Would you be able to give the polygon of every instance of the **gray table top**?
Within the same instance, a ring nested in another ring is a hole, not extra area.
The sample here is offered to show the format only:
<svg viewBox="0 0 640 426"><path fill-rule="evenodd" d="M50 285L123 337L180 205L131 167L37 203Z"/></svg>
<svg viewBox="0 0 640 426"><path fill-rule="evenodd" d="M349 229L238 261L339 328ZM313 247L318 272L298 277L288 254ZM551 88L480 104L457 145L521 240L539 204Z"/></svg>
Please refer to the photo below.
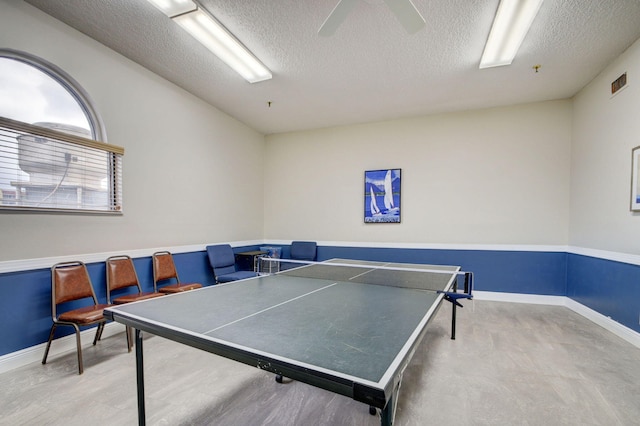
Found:
<svg viewBox="0 0 640 426"><path fill-rule="evenodd" d="M336 265L313 265L233 283L212 286L188 292L110 308L106 314L110 318L149 332L180 341L224 356L235 351L252 354L258 362L262 359L285 365L294 365L309 373L360 383L374 388L385 389L403 367L442 299L442 295L434 290L450 290L459 267L430 265L386 264L375 262L358 262L365 265L382 265L386 268L403 267L411 270L384 269L373 271L362 268L347 268ZM420 270L446 271L450 273L418 272ZM334 264L354 261L333 260ZM203 347L211 342L211 349Z"/></svg>

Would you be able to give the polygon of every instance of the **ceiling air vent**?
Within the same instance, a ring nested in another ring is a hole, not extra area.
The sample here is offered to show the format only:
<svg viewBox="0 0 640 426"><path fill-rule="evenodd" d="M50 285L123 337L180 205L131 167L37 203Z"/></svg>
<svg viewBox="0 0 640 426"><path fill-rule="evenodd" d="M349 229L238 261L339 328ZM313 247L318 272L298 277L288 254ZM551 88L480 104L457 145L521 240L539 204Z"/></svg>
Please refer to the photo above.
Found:
<svg viewBox="0 0 640 426"><path fill-rule="evenodd" d="M627 76L626 72L619 77L614 81L611 84L611 91L612 95L619 91L620 90L626 85L627 81Z"/></svg>

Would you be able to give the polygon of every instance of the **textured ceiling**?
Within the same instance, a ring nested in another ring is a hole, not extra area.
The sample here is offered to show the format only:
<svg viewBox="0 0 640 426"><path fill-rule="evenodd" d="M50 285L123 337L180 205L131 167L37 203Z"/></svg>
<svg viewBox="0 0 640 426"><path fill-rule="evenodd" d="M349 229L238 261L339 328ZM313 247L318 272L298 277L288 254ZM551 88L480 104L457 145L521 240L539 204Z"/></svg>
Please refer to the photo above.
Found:
<svg viewBox="0 0 640 426"><path fill-rule="evenodd" d="M512 65L480 70L478 64L499 0L412 0L426 21L426 26L414 35L408 35L382 0L361 0L332 37L318 37L317 31L336 4L338 0L200 0L201 4L243 42L273 73L273 80L252 84L245 81L146 0L25 0L29 3L172 82L264 134L376 121L412 116L571 97L594 78L609 63L640 37L640 0L545 0ZM541 64L538 74L532 67Z"/></svg>

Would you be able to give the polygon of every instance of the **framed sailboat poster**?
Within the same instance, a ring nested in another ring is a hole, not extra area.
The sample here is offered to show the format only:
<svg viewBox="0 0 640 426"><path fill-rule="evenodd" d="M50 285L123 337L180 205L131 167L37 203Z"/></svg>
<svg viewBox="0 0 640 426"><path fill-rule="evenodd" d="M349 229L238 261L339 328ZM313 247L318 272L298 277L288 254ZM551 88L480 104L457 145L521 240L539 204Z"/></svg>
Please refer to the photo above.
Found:
<svg viewBox="0 0 640 426"><path fill-rule="evenodd" d="M400 223L401 219L401 169L386 169L380 170L365 171L364 200L364 223Z"/></svg>

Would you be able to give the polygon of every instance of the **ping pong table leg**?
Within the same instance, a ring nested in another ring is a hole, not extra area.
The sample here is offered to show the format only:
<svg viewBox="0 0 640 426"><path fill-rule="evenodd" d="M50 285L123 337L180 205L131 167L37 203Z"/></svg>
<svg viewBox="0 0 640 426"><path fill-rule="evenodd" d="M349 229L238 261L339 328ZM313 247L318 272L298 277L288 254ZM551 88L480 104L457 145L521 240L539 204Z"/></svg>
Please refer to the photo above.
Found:
<svg viewBox="0 0 640 426"><path fill-rule="evenodd" d="M462 297L469 299L473 298L472 297L473 283L473 277L472 273L468 272L464 274L464 293L465 293ZM456 329L456 308L458 307L455 299L452 304L452 328L451 339L455 341ZM454 283L454 292L457 292L457 279Z"/></svg>
<svg viewBox="0 0 640 426"><path fill-rule="evenodd" d="M395 415L396 403L397 394L393 394L389 399L386 406L381 411L381 426L392 426L394 419Z"/></svg>
<svg viewBox="0 0 640 426"><path fill-rule="evenodd" d="M451 339L455 341L456 325L456 303L452 303L452 318L451 335ZM457 278L456 276L456 278L453 285L453 292L457 292L458 287Z"/></svg>
<svg viewBox="0 0 640 426"><path fill-rule="evenodd" d="M145 426L146 422L145 413L144 388L144 378L143 355L143 343L141 330L137 329L135 331L136 361L137 390L138 408L138 422L139 426Z"/></svg>
<svg viewBox="0 0 640 426"><path fill-rule="evenodd" d="M392 393L387 401L386 406L382 409L380 414L381 422L381 426L392 426L394 422L397 406L398 399L400 388L402 381L402 375L401 375ZM375 408L373 411L371 406L370 408L370 414L375 414Z"/></svg>
<svg viewBox="0 0 640 426"><path fill-rule="evenodd" d="M451 339L454 340L455 340L456 328L456 307L457 307L455 303L453 303L452 306L452 316L451 335Z"/></svg>

